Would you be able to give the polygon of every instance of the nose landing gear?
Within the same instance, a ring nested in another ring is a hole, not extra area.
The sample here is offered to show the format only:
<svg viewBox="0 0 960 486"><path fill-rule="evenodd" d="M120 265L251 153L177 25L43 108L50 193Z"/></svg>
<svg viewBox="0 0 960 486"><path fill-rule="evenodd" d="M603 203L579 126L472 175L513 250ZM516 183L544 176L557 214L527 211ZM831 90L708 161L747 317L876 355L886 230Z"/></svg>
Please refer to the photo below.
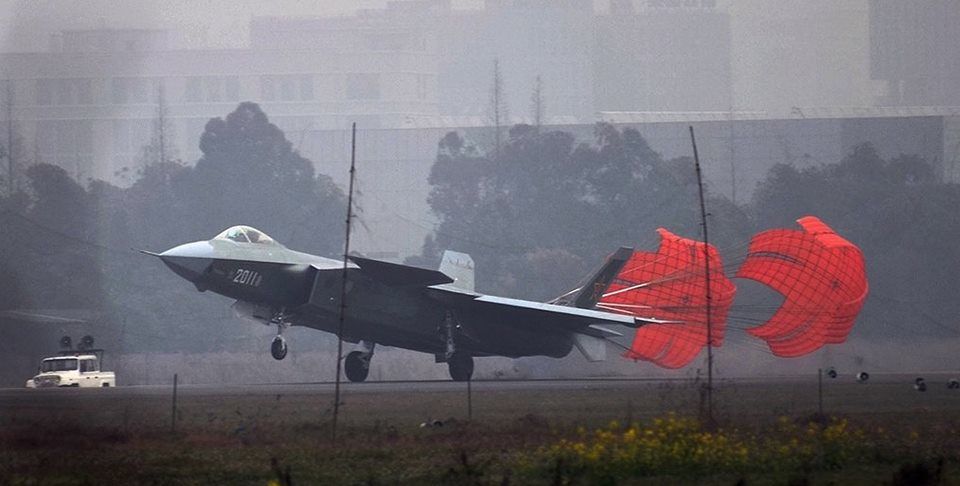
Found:
<svg viewBox="0 0 960 486"><path fill-rule="evenodd" d="M269 322L271 324L275 324L277 327L277 334L271 344L271 355L276 360L283 360L286 356L288 351L288 347L286 342L282 335L282 331L291 325L285 320L286 315L283 309L280 309Z"/></svg>

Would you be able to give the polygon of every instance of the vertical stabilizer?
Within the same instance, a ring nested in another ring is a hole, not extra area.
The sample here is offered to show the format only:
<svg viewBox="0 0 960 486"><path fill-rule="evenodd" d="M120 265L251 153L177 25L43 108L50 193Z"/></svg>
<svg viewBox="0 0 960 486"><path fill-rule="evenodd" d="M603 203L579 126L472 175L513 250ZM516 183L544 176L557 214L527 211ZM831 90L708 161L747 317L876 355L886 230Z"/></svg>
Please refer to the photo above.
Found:
<svg viewBox="0 0 960 486"><path fill-rule="evenodd" d="M604 293L629 259L633 253L633 248L621 247L607 259L605 263L577 290L553 301L558 304L588 309L593 309Z"/></svg>
<svg viewBox="0 0 960 486"><path fill-rule="evenodd" d="M442 273L454 279L454 283L446 284L452 287L470 292L475 292L474 263L472 258L469 254L446 250L443 254L441 263L439 269Z"/></svg>

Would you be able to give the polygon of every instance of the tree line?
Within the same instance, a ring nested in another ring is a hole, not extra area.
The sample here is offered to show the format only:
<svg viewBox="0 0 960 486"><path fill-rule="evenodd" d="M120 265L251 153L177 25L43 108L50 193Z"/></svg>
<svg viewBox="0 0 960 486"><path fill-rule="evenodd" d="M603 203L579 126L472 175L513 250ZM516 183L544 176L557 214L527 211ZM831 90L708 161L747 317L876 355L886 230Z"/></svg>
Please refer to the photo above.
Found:
<svg viewBox="0 0 960 486"><path fill-rule="evenodd" d="M317 173L313 163L299 154L281 131L255 103L243 103L225 117L209 120L200 139L201 156L193 165L165 158L153 159L139 170L130 186L122 188L97 179L83 185L57 165L38 163L27 168L20 189L0 197L0 275L0 309L96 309L101 332L128 349L198 350L224 348L245 335L245 326L229 326L224 300L201 296L155 260L134 250L161 251L185 242L211 237L226 227L238 224L253 225L297 249L323 255L337 254L341 244L340 233L328 229L341 226L346 204L344 194L327 175Z"/></svg>
<svg viewBox="0 0 960 486"><path fill-rule="evenodd" d="M454 131L439 140L437 157L430 174L431 190L428 201L439 222L436 232L426 239L421 256L409 260L424 265L434 265L443 249L452 248L471 253L478 264L478 285L486 292L544 300L576 287L577 281L620 245L655 251L659 242L654 229L663 226L684 237L702 239L698 211L697 184L693 161L688 156L667 160L652 149L636 129L596 124L592 143L578 143L570 133L522 125L514 126L499 150L485 150ZM960 233L960 186L940 180L930 162L910 154L884 160L870 144L862 144L837 162L802 168L788 164L773 165L747 203L736 204L706 185L711 239L726 260L726 272L732 276L744 256L751 235L769 228L797 228L795 219L810 214L817 216L863 250L872 291L853 335L862 337L957 336L960 331L960 274L960 246L955 244ZM777 296L765 296L768 306L780 305Z"/></svg>
<svg viewBox="0 0 960 486"><path fill-rule="evenodd" d="M293 249L334 256L342 250L342 221L346 203L343 191L299 153L256 104L244 102L226 117L209 120L200 139L201 158L192 163L153 157L124 188L97 179L82 185L60 167L39 162L29 167L15 190L0 195L0 288L0 310L94 308L101 312L103 329L127 350L201 351L249 346L249 327L229 318L226 300L198 294L159 263L133 249L161 250L202 238L235 224L255 225ZM690 157L667 159L651 148L638 130L597 123L591 142L580 142L569 132L528 125L513 125L495 149L473 143L462 133L450 132L441 138L429 176L428 202L439 223L411 263L434 268L444 248L471 253L477 263L477 286L483 292L544 301L572 288L619 245L654 250L658 243L655 228L662 226L685 237L700 238L696 177ZM767 228L795 226L794 219L813 213L864 250L872 292L855 333L864 336L954 336L957 332L960 250L953 240L960 232L960 188L940 180L929 163L913 155L884 159L869 145L859 146L839 162L813 167L773 166L748 202L737 204L707 186L711 240L726 258L729 274L736 270L729 249L743 249L752 234Z"/></svg>

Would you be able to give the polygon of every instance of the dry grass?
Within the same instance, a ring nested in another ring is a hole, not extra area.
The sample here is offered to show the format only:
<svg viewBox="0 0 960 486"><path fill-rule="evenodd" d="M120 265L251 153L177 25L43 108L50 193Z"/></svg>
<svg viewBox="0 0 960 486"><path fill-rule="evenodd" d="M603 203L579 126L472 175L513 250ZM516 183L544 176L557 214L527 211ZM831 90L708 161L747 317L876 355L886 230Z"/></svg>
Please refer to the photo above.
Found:
<svg viewBox="0 0 960 486"><path fill-rule="evenodd" d="M377 384L345 387L338 442L331 442L331 387L181 388L176 434L170 432L171 405L169 389L0 391L0 484L87 484L108 482L122 484L267 484L288 469L295 484L342 483L510 483L593 482L606 480L585 470L566 470L548 462L533 467L539 452L563 441L581 441L595 429L608 427L610 421L642 424L673 411L680 417L696 417L701 399L698 386L691 382L588 384L553 389L538 383L528 386L474 384L473 421L466 420L466 400L461 386L444 387L405 385L389 392L372 391ZM644 482L732 483L744 477L752 483L802 481L846 483L859 480L866 484L927 477L950 481L956 474L960 450L960 392L932 385L926 393L913 392L908 376L861 384L829 382L824 400L827 413L847 420L850 428L863 432L870 452L833 469L784 468L767 472L747 469L703 470L692 476L666 469L610 476L619 483ZM815 417L817 402L815 381L783 383L725 382L716 390L717 418L722 427L746 436L774 438L784 418L801 427ZM420 427L439 420L443 425Z"/></svg>

